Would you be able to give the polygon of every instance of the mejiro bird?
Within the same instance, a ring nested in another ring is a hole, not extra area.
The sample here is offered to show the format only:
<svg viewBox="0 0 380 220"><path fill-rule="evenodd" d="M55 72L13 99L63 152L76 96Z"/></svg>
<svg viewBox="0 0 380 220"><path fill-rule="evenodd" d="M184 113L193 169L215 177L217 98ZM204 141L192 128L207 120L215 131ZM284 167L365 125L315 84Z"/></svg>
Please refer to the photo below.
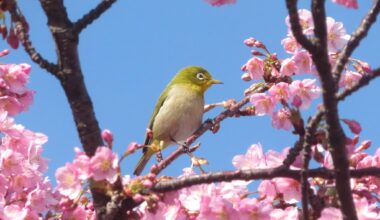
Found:
<svg viewBox="0 0 380 220"><path fill-rule="evenodd" d="M134 173L136 175L140 175L152 155L159 152L168 146L174 144L182 143L201 126L204 109L204 94L212 84L222 84L222 82L212 78L211 74L204 68L196 66L188 66L179 71L169 83L161 94L156 104L148 126L152 133L146 135L143 151L143 155L136 167Z"/></svg>

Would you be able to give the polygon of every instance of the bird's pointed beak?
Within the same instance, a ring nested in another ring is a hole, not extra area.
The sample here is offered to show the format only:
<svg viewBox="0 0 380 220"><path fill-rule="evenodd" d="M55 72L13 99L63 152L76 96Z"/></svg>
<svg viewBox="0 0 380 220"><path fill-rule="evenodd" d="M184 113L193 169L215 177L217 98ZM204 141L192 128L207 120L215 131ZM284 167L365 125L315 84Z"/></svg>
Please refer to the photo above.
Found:
<svg viewBox="0 0 380 220"><path fill-rule="evenodd" d="M210 85L215 84L223 84L223 82L219 80L213 79L211 80L210 81Z"/></svg>

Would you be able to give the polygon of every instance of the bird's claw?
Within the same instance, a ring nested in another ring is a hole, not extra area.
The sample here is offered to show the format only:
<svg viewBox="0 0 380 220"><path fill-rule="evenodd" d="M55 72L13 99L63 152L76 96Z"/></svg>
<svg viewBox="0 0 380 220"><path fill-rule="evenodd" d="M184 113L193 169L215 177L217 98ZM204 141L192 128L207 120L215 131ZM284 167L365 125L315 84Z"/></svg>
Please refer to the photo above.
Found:
<svg viewBox="0 0 380 220"><path fill-rule="evenodd" d="M163 157L161 151L158 151L156 154L156 159L159 164L163 159Z"/></svg>

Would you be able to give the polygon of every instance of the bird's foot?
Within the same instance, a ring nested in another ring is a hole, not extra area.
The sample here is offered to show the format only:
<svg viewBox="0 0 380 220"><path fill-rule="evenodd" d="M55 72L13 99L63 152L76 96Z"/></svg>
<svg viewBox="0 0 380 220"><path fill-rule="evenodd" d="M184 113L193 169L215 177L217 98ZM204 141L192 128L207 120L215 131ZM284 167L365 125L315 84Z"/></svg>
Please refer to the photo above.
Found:
<svg viewBox="0 0 380 220"><path fill-rule="evenodd" d="M157 151L159 152L156 152L156 159L159 164L163 159L163 157L161 151Z"/></svg>

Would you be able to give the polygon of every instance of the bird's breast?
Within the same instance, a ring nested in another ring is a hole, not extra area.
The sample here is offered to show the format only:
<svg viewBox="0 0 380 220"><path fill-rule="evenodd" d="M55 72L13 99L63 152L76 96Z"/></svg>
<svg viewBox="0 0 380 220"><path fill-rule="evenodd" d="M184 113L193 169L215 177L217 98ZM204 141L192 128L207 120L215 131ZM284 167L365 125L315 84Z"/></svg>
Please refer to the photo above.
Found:
<svg viewBox="0 0 380 220"><path fill-rule="evenodd" d="M177 142L185 141L195 130L199 128L202 122L204 103L203 95L186 87L180 86L175 86L169 90L167 98L158 113L154 121L153 128L153 134L156 139L162 140L166 143L165 145L173 144L172 139L173 139Z"/></svg>

